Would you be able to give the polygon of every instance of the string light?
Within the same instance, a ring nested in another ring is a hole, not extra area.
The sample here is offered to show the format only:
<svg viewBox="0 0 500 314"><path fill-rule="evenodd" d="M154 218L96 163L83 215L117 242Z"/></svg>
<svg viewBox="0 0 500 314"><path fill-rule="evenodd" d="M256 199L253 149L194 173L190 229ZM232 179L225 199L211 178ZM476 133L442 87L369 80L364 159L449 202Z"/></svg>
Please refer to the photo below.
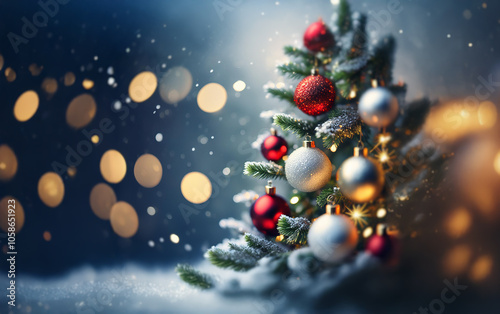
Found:
<svg viewBox="0 0 500 314"><path fill-rule="evenodd" d="M293 204L297 204L299 201L300 200L298 196L294 196L290 199L290 203Z"/></svg>
<svg viewBox="0 0 500 314"><path fill-rule="evenodd" d="M330 147L330 151L332 152L336 152L338 147L336 144L334 144Z"/></svg>
<svg viewBox="0 0 500 314"><path fill-rule="evenodd" d="M355 205L351 208L347 208L347 210L346 215L347 215L352 219L354 223L362 227L368 224L365 218L370 216L369 210L365 207L367 207L367 203L362 205Z"/></svg>

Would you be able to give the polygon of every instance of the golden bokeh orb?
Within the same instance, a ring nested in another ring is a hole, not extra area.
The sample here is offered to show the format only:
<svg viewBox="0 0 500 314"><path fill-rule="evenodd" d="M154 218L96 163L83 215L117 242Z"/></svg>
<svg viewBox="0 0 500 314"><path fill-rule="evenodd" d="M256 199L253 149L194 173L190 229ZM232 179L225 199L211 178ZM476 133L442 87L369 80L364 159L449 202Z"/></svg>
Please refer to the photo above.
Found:
<svg viewBox="0 0 500 314"><path fill-rule="evenodd" d="M45 78L43 81L41 86L44 91L48 94L50 95L56 93L58 86L57 80L53 78Z"/></svg>
<svg viewBox="0 0 500 314"><path fill-rule="evenodd" d="M105 152L102 157L100 163L100 170L103 177L107 182L112 183L118 183L122 181L126 174L127 168L125 159L122 154L118 151L113 149Z"/></svg>
<svg viewBox="0 0 500 314"><path fill-rule="evenodd" d="M82 82L82 87L83 85L84 89L88 90L93 88L94 86L94 82L92 80L88 79L84 79Z"/></svg>
<svg viewBox="0 0 500 314"><path fill-rule="evenodd" d="M13 227L13 221L7 220L13 217L15 218L15 233L19 232L22 228L24 224L25 220L25 213L23 208L20 202L15 198L11 196L6 196L0 200L0 227L5 233L9 232L9 224L11 224L10 227ZM9 208L11 211L9 214ZM12 213L13 209L14 213Z"/></svg>
<svg viewBox="0 0 500 314"><path fill-rule="evenodd" d="M76 79L75 74L71 72L67 72L64 77L64 85L67 86L71 86L75 83Z"/></svg>
<svg viewBox="0 0 500 314"><path fill-rule="evenodd" d="M190 172L184 176L181 182L181 192L185 199L192 203L196 204L200 204L205 202L211 197L212 193L212 186L210 181L207 176L202 173L198 172Z"/></svg>
<svg viewBox="0 0 500 314"><path fill-rule="evenodd" d="M138 158L135 164L134 171L134 175L138 183L142 186L148 188L152 188L158 185L161 180L163 172L161 163L156 156L149 154L144 154Z"/></svg>
<svg viewBox="0 0 500 314"><path fill-rule="evenodd" d="M15 71L12 68L8 67L9 68L6 68L4 73L7 81L9 82L13 82L16 79L17 75Z"/></svg>
<svg viewBox="0 0 500 314"><path fill-rule="evenodd" d="M0 147L0 181L9 181L14 177L17 172L18 166L18 161L16 156L13 150L6 144L2 144Z"/></svg>
<svg viewBox="0 0 500 314"><path fill-rule="evenodd" d="M89 94L83 94L74 98L70 103L67 109L66 114L66 120L68 125L76 129L83 128L91 122L95 116L97 108L97 106L93 96Z"/></svg>
<svg viewBox="0 0 500 314"><path fill-rule="evenodd" d="M117 202L116 194L112 188L108 185L104 183L99 183L92 188L90 195L90 204L91 208L95 215L101 219L105 220L109 220L112 206Z"/></svg>
<svg viewBox="0 0 500 314"><path fill-rule="evenodd" d="M64 184L62 179L57 173L53 172L46 172L40 179L38 183L38 192L39 196L43 203L49 207L53 208L59 206L63 200L65 192Z"/></svg>
<svg viewBox="0 0 500 314"><path fill-rule="evenodd" d="M37 93L33 90L29 90L21 94L16 101L14 108L14 115L17 120L21 122L27 121L33 117L37 110L39 106L39 98Z"/></svg>
<svg viewBox="0 0 500 314"><path fill-rule="evenodd" d="M129 95L131 99L135 102L140 103L145 101L151 97L155 91L158 85L158 81L155 74L149 71L145 71L138 74L134 77L130 83L129 88Z"/></svg>
<svg viewBox="0 0 500 314"><path fill-rule="evenodd" d="M135 210L131 205L123 201L121 201L114 204L111 209L110 217L110 221L113 231L118 235L124 238L129 238L136 234L139 224L138 216Z"/></svg>
<svg viewBox="0 0 500 314"><path fill-rule="evenodd" d="M212 113L216 112L220 110L225 106L227 99L227 93L225 88L221 85L217 83L209 83L202 88L199 92L197 98L197 103L201 110L208 113Z"/></svg>

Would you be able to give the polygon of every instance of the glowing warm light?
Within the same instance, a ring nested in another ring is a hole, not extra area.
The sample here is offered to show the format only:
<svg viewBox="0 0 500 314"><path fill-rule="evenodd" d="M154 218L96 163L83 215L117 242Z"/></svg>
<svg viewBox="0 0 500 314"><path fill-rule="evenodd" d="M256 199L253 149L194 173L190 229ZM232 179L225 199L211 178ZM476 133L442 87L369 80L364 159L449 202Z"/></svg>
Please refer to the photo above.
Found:
<svg viewBox="0 0 500 314"><path fill-rule="evenodd" d="M56 79L52 78L45 78L43 81L41 86L44 91L48 94L53 94L57 91L58 87L58 84Z"/></svg>
<svg viewBox="0 0 500 314"><path fill-rule="evenodd" d="M151 97L155 91L158 85L158 82L155 74L149 71L145 71L138 74L134 77L130 83L129 88L129 95L131 99L135 102L140 103L145 101Z"/></svg>
<svg viewBox="0 0 500 314"><path fill-rule="evenodd" d="M8 230L9 226L9 218L15 217L15 233L19 232L22 228L24 224L25 219L25 215L24 210L20 202L15 198L11 196L6 196L0 200L0 228L5 232L12 232ZM15 210L15 216L9 216L9 204L10 208Z"/></svg>
<svg viewBox="0 0 500 314"><path fill-rule="evenodd" d="M48 231L44 231L43 235L43 239L48 242L51 241L52 237L51 233Z"/></svg>
<svg viewBox="0 0 500 314"><path fill-rule="evenodd" d="M379 158L380 162L385 163L388 161L389 161L390 157L389 159L389 154L387 152L383 151L382 151L379 156Z"/></svg>
<svg viewBox="0 0 500 314"><path fill-rule="evenodd" d="M453 237L459 237L466 233L470 227L472 222L471 216L467 209L463 208L460 208L452 212L445 221L445 227L448 234Z"/></svg>
<svg viewBox="0 0 500 314"><path fill-rule="evenodd" d="M83 94L74 98L70 103L66 111L66 120L68 124L75 129L79 129L84 127L92 121L96 114L97 106L95 101L92 95L88 94Z"/></svg>
<svg viewBox="0 0 500 314"><path fill-rule="evenodd" d="M97 144L99 143L100 139L98 135L93 135L91 138L92 143Z"/></svg>
<svg viewBox="0 0 500 314"><path fill-rule="evenodd" d="M39 105L39 98L37 93L33 90L29 90L20 95L17 100L14 106L14 115L17 120L21 122L27 121L33 117L37 110Z"/></svg>
<svg viewBox="0 0 500 314"><path fill-rule="evenodd" d="M495 157L494 162L494 166L495 170L499 175L500 173L500 152L498 152Z"/></svg>
<svg viewBox="0 0 500 314"><path fill-rule="evenodd" d="M361 227L362 227L367 224L366 217L370 216L369 210L365 208L367 207L366 203L362 205L354 205L353 208L347 208L347 210L346 215L350 217L353 222Z"/></svg>
<svg viewBox="0 0 500 314"><path fill-rule="evenodd" d="M158 185L161 180L163 171L162 166L158 158L153 155L149 154L145 154L140 156L136 162L134 168L134 175L138 183L142 186L148 188L152 188Z"/></svg>
<svg viewBox="0 0 500 314"><path fill-rule="evenodd" d="M122 154L116 150L107 150L103 155L100 162L100 170L102 175L104 179L110 183L118 183L122 181L125 176L127 169L126 161Z"/></svg>
<svg viewBox="0 0 500 314"><path fill-rule="evenodd" d="M290 203L293 204L297 204L299 201L300 200L298 196L294 196L290 199Z"/></svg>
<svg viewBox="0 0 500 314"><path fill-rule="evenodd" d="M374 88L378 87L378 81L376 79L372 79L371 82L372 87Z"/></svg>
<svg viewBox="0 0 500 314"><path fill-rule="evenodd" d="M192 76L190 72L185 68L181 66L177 66L170 69L164 74L160 81L160 85L159 89L161 98L168 104L175 104L181 101L188 95L191 90L193 82Z"/></svg>
<svg viewBox="0 0 500 314"><path fill-rule="evenodd" d="M71 72L67 72L64 77L64 85L67 86L71 86L75 83L76 79L75 75Z"/></svg>
<svg viewBox="0 0 500 314"><path fill-rule="evenodd" d="M6 69L4 73L6 78L6 79L8 82L12 82L16 79L17 75L15 71L11 68L9 67L7 68Z"/></svg>
<svg viewBox="0 0 500 314"><path fill-rule="evenodd" d="M471 267L469 275L472 280L477 281L481 281L488 277L490 274L492 269L493 263L493 261L491 257L487 255L483 255L477 259Z"/></svg>
<svg viewBox="0 0 500 314"><path fill-rule="evenodd" d="M385 208L381 208L377 210L376 214L377 218L382 218L386 216L387 212Z"/></svg>
<svg viewBox="0 0 500 314"><path fill-rule="evenodd" d="M190 172L184 176L181 182L181 191L186 200L192 203L196 204L200 204L206 202L210 197L212 193L212 186L210 181L207 176L202 173L198 172Z"/></svg>
<svg viewBox="0 0 500 314"><path fill-rule="evenodd" d="M180 239L178 235L174 234L171 234L170 237L171 242L175 243L175 244L179 243Z"/></svg>
<svg viewBox="0 0 500 314"><path fill-rule="evenodd" d="M373 233L373 229L372 227L368 227L364 229L362 234L364 238L366 238L370 237Z"/></svg>
<svg viewBox="0 0 500 314"><path fill-rule="evenodd" d="M240 80L236 81L233 85L233 89L237 92L239 92L243 91L246 87L246 83L244 81Z"/></svg>
<svg viewBox="0 0 500 314"><path fill-rule="evenodd" d="M334 144L330 147L330 151L332 152L336 152L338 147L338 146Z"/></svg>
<svg viewBox="0 0 500 314"><path fill-rule="evenodd" d="M197 103L201 110L208 113L212 113L216 112L220 110L225 106L227 99L227 93L224 87L217 83L209 83L202 88L198 94L197 99Z"/></svg>
<svg viewBox="0 0 500 314"><path fill-rule="evenodd" d="M36 76L40 75L43 69L43 66L39 66L35 63L34 63L29 66L29 70L32 76Z"/></svg>
<svg viewBox="0 0 500 314"><path fill-rule="evenodd" d="M353 89L350 91L349 98L355 98L357 95L356 91Z"/></svg>
<svg viewBox="0 0 500 314"><path fill-rule="evenodd" d="M496 123L497 117L497 110L495 105L490 101L485 101L480 104L478 110L478 117L479 123L480 125L486 127L484 128L489 128L493 127Z"/></svg>
<svg viewBox="0 0 500 314"><path fill-rule="evenodd" d="M67 172L68 176L73 177L76 175L77 171L76 167L72 166L70 166L69 168L68 166Z"/></svg>
<svg viewBox="0 0 500 314"><path fill-rule="evenodd" d="M38 192L39 196L43 203L49 207L53 208L59 206L63 200L65 192L65 189L63 181L57 173L53 172L46 172L40 179L38 183Z"/></svg>
<svg viewBox="0 0 500 314"><path fill-rule="evenodd" d="M99 183L92 188L90 195L90 204L91 208L95 215L101 219L105 220L109 220L112 206L117 202L117 199L115 193L112 188L108 185L104 183Z"/></svg>
<svg viewBox="0 0 500 314"><path fill-rule="evenodd" d="M448 251L444 258L444 262L443 264L445 272L449 275L456 275L464 271L467 267L470 261L471 255L472 253L469 247L464 245L458 245Z"/></svg>
<svg viewBox="0 0 500 314"><path fill-rule="evenodd" d="M121 201L114 204L111 209L110 217L110 221L112 228L115 233L121 237L125 238L129 238L136 234L139 224L138 216L135 210L131 205L123 201Z"/></svg>
<svg viewBox="0 0 500 314"><path fill-rule="evenodd" d="M8 145L2 144L0 147L0 181L9 181L14 177L17 172L18 166L18 161L16 156L14 152Z"/></svg>
<svg viewBox="0 0 500 314"><path fill-rule="evenodd" d="M88 79L84 79L82 83L83 88L88 90L94 87L94 82L92 80Z"/></svg>
<svg viewBox="0 0 500 314"><path fill-rule="evenodd" d="M378 140L380 144L384 144L388 143L391 139L391 135L389 134L381 134L378 139Z"/></svg>
<svg viewBox="0 0 500 314"><path fill-rule="evenodd" d="M282 242L284 239L284 235L278 235L277 237L276 235L275 241L278 242Z"/></svg>

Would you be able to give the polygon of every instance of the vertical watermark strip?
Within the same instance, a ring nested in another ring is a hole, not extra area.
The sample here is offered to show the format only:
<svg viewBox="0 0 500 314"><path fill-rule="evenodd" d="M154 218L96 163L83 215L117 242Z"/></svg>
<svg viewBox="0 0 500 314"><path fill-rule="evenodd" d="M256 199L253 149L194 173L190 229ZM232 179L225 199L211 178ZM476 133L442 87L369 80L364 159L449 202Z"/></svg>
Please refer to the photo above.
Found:
<svg viewBox="0 0 500 314"><path fill-rule="evenodd" d="M8 282L7 293L8 303L9 307L16 307L16 285L15 281L16 271L16 260L17 252L15 239L16 235L15 233L16 221L16 209L15 211L16 201L13 199L9 199L7 206L8 206L7 215L8 228L7 261L9 268L7 276L9 280Z"/></svg>

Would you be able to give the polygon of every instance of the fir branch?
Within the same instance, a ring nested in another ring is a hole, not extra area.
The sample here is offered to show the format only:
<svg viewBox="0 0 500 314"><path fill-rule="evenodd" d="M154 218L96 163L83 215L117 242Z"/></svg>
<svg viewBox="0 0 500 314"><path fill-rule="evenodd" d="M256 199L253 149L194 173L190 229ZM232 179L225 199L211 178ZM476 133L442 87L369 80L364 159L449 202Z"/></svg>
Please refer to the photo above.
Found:
<svg viewBox="0 0 500 314"><path fill-rule="evenodd" d="M246 162L244 166L244 174L250 176L260 179L284 179L285 175L284 168L274 163L258 162Z"/></svg>
<svg viewBox="0 0 500 314"><path fill-rule="evenodd" d="M281 73L286 75L291 78L296 79L301 79L307 76L311 75L312 67L312 66L304 66L294 63L289 63L277 66L277 68Z"/></svg>
<svg viewBox="0 0 500 314"><path fill-rule="evenodd" d="M307 51L296 47L290 46L285 46L284 49L284 53L289 56L302 59L304 63L308 63L313 64L315 63L315 56Z"/></svg>
<svg viewBox="0 0 500 314"><path fill-rule="evenodd" d="M212 288L214 284L213 280L210 276L199 271L195 269L191 266L187 264L178 264L175 270L181 279L185 282L193 286L203 289L208 289Z"/></svg>
<svg viewBox="0 0 500 314"><path fill-rule="evenodd" d="M340 35L343 35L347 33L347 32L351 30L352 23L351 18L351 13L350 6L347 0L341 0L339 4L338 10L338 14L337 25Z"/></svg>
<svg viewBox="0 0 500 314"><path fill-rule="evenodd" d="M335 189L332 187L330 188L326 188L321 191L316 200L317 206L322 207L326 206L326 204L330 201L336 204L342 203L345 199L345 198L339 189Z"/></svg>
<svg viewBox="0 0 500 314"><path fill-rule="evenodd" d="M296 105L294 101L294 91L283 89L272 88L268 88L267 91L268 93L277 98L281 100L287 101L294 106L296 106Z"/></svg>
<svg viewBox="0 0 500 314"><path fill-rule="evenodd" d="M284 215L282 215L278 221L278 226L277 228L281 235L285 236L285 242L289 244L298 244L302 245L306 244L307 240L307 236L311 222L305 218L301 217L294 218Z"/></svg>
<svg viewBox="0 0 500 314"><path fill-rule="evenodd" d="M247 251L229 250L224 250L217 247L213 247L207 251L209 261L214 265L221 268L230 268L237 271L246 271L252 268L257 264L258 258Z"/></svg>
<svg viewBox="0 0 500 314"><path fill-rule="evenodd" d="M338 146L345 140L353 137L362 131L361 127L362 123L356 110L350 106L343 109L335 109L330 115L330 119L319 126L315 129L317 137L321 137L325 148L330 148L334 145Z"/></svg>
<svg viewBox="0 0 500 314"><path fill-rule="evenodd" d="M379 83L383 84L387 86L392 82L392 71L394 63L394 56L396 45L395 40L393 36L387 36L378 42L374 49L373 55L370 61L371 68L371 72L374 73L373 78L377 79Z"/></svg>
<svg viewBox="0 0 500 314"><path fill-rule="evenodd" d="M297 119L290 115L284 114L276 114L273 118L275 122L273 124L281 127L285 131L290 131L295 134L299 137L312 136L314 135L315 124L309 121L305 121Z"/></svg>
<svg viewBox="0 0 500 314"><path fill-rule="evenodd" d="M287 250L275 243L259 237L255 235L246 232L245 236L245 240L250 248L256 249L261 251L261 252L267 256L271 255L273 256L281 254L287 252Z"/></svg>

